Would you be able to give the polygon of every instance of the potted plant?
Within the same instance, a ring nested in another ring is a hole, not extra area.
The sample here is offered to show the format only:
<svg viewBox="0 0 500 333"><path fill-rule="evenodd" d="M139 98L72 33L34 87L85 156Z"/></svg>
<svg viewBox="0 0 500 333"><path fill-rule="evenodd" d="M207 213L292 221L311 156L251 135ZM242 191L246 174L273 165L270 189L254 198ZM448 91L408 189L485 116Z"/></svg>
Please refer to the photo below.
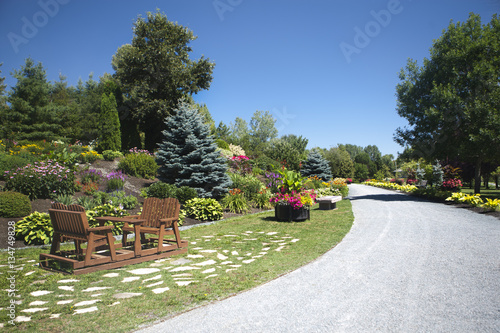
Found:
<svg viewBox="0 0 500 333"><path fill-rule="evenodd" d="M292 193L279 193L274 195L270 200L275 207L275 218L279 221L301 221L310 219L310 207L315 203L316 195L313 190L303 190L300 192L292 191Z"/></svg>

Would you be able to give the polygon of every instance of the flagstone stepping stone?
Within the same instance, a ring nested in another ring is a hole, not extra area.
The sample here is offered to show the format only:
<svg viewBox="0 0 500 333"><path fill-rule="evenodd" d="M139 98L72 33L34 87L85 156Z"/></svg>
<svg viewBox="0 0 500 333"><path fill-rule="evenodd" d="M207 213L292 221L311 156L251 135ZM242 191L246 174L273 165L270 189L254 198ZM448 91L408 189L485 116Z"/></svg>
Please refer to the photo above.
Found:
<svg viewBox="0 0 500 333"><path fill-rule="evenodd" d="M120 302L118 301L115 302L109 305L109 307L114 306L120 304Z"/></svg>
<svg viewBox="0 0 500 333"><path fill-rule="evenodd" d="M51 319L55 319L59 318L61 314L60 313L58 314L53 314L48 318Z"/></svg>
<svg viewBox="0 0 500 333"><path fill-rule="evenodd" d="M92 282L89 284L98 284L102 282L103 282L103 280L99 280L99 281Z"/></svg>
<svg viewBox="0 0 500 333"><path fill-rule="evenodd" d="M172 272L185 271L192 270L196 270L201 268L197 267L186 266L184 267L178 267L171 270L169 271Z"/></svg>
<svg viewBox="0 0 500 333"><path fill-rule="evenodd" d="M256 260L254 259L250 259L246 260L241 261L246 264L248 264Z"/></svg>
<svg viewBox="0 0 500 333"><path fill-rule="evenodd" d="M224 235L224 237L238 237L238 235Z"/></svg>
<svg viewBox="0 0 500 333"><path fill-rule="evenodd" d="M246 241L255 241L259 239L254 238L250 238L252 239L243 239Z"/></svg>
<svg viewBox="0 0 500 333"><path fill-rule="evenodd" d="M17 316L14 321L19 322L26 322L31 321L31 317L23 316Z"/></svg>
<svg viewBox="0 0 500 333"><path fill-rule="evenodd" d="M71 295L58 295L57 297L61 298L66 297L74 297Z"/></svg>
<svg viewBox="0 0 500 333"><path fill-rule="evenodd" d="M243 257L238 257L235 259L239 260L243 260L245 258Z"/></svg>
<svg viewBox="0 0 500 333"><path fill-rule="evenodd" d="M121 274L117 273L108 273L102 276L105 277L110 278L117 277Z"/></svg>
<svg viewBox="0 0 500 333"><path fill-rule="evenodd" d="M74 300L62 300L64 301L59 301L55 304L59 305L63 305L72 303Z"/></svg>
<svg viewBox="0 0 500 333"><path fill-rule="evenodd" d="M38 306L43 305L49 302L47 301L34 301L30 303L29 306Z"/></svg>
<svg viewBox="0 0 500 333"><path fill-rule="evenodd" d="M281 246L279 247L274 251L276 251L280 252L284 247L285 246Z"/></svg>
<svg viewBox="0 0 500 333"><path fill-rule="evenodd" d="M79 280L73 279L62 279L64 280L59 280L58 283L70 283L79 282Z"/></svg>
<svg viewBox="0 0 500 333"><path fill-rule="evenodd" d="M225 260L229 258L228 257L222 254L218 253L217 256L217 258L221 260Z"/></svg>
<svg viewBox="0 0 500 333"><path fill-rule="evenodd" d="M192 281L176 281L176 284L179 286L186 286L192 283L197 282L199 281L194 281L190 280Z"/></svg>
<svg viewBox="0 0 500 333"><path fill-rule="evenodd" d="M258 254L262 256L267 254L269 252L261 252Z"/></svg>
<svg viewBox="0 0 500 333"><path fill-rule="evenodd" d="M202 274L206 274L214 272L216 270L215 268L212 268L208 269L202 272Z"/></svg>
<svg viewBox="0 0 500 333"><path fill-rule="evenodd" d="M252 231L247 231L244 233L251 234L254 232Z"/></svg>
<svg viewBox="0 0 500 333"><path fill-rule="evenodd" d="M79 302L75 304L74 303L74 307L86 306L94 304L101 301L102 300L97 299L96 300L84 301Z"/></svg>
<svg viewBox="0 0 500 333"><path fill-rule="evenodd" d="M46 282L46 280L38 280L34 281L30 284L33 285L38 284L42 284Z"/></svg>
<svg viewBox="0 0 500 333"><path fill-rule="evenodd" d="M27 309L21 310L21 312L32 313L43 311L45 311L49 309L47 308L31 308Z"/></svg>
<svg viewBox="0 0 500 333"><path fill-rule="evenodd" d="M265 247L267 248L263 248L262 251L268 251L272 248L269 247Z"/></svg>
<svg viewBox="0 0 500 333"><path fill-rule="evenodd" d="M169 259L164 258L164 259L155 260L156 263L162 263L169 260Z"/></svg>
<svg viewBox="0 0 500 333"><path fill-rule="evenodd" d="M169 288L167 287L163 287L165 288L157 288L152 290L153 293L158 294L162 293L169 290Z"/></svg>
<svg viewBox="0 0 500 333"><path fill-rule="evenodd" d="M216 264L216 261L214 260L209 260L199 263L194 264L192 265L199 266L203 266L212 265Z"/></svg>
<svg viewBox="0 0 500 333"><path fill-rule="evenodd" d="M97 293L99 294L93 294L89 296L91 297L98 297L104 295L101 293Z"/></svg>
<svg viewBox="0 0 500 333"><path fill-rule="evenodd" d="M125 278L120 282L125 283L126 283L138 280L141 278L139 277L127 277Z"/></svg>
<svg viewBox="0 0 500 333"><path fill-rule="evenodd" d="M241 265L228 265L231 267L237 268L243 266Z"/></svg>
<svg viewBox="0 0 500 333"><path fill-rule="evenodd" d="M137 269L130 271L128 271L129 273L137 275L145 275L155 273L160 271L160 269L156 268L139 268L141 269Z"/></svg>
<svg viewBox="0 0 500 333"><path fill-rule="evenodd" d="M182 274L177 274L171 276L173 277L190 277L194 276L190 273L180 273Z"/></svg>
<svg viewBox="0 0 500 333"><path fill-rule="evenodd" d="M91 292L101 290L109 289L112 287L91 287L89 288L88 288L84 290L81 291L83 292Z"/></svg>
<svg viewBox="0 0 500 333"><path fill-rule="evenodd" d="M218 276L218 274L211 274L213 275L209 275L204 278L206 279Z"/></svg>
<svg viewBox="0 0 500 333"><path fill-rule="evenodd" d="M183 265L191 262L193 261L185 258L181 258L176 260L171 263L173 265Z"/></svg>
<svg viewBox="0 0 500 333"><path fill-rule="evenodd" d="M156 275L156 276L146 279L145 279L141 282L144 283L146 282L160 279L163 276L161 275Z"/></svg>
<svg viewBox="0 0 500 333"><path fill-rule="evenodd" d="M36 297L46 295L52 293L52 291L40 290L42 291L35 291L30 293L30 295Z"/></svg>
<svg viewBox="0 0 500 333"><path fill-rule="evenodd" d="M229 253L229 250L224 250L221 252L228 253Z"/></svg>
<svg viewBox="0 0 500 333"><path fill-rule="evenodd" d="M202 236L202 238L214 238L214 236Z"/></svg>
<svg viewBox="0 0 500 333"><path fill-rule="evenodd" d="M24 275L27 276L28 276L34 273L35 273L35 271L32 271L28 272Z"/></svg>
<svg viewBox="0 0 500 333"><path fill-rule="evenodd" d="M225 265L230 264L233 262L231 261L224 261L226 262L221 262L221 265Z"/></svg>
<svg viewBox="0 0 500 333"><path fill-rule="evenodd" d="M235 241L232 243L237 244L246 244L243 242L239 241Z"/></svg>
<svg viewBox="0 0 500 333"><path fill-rule="evenodd" d="M204 248L200 247L195 247L197 248L192 248L192 250L201 250Z"/></svg>
<svg viewBox="0 0 500 333"><path fill-rule="evenodd" d="M277 245L283 246L287 245L287 243L281 243Z"/></svg>
<svg viewBox="0 0 500 333"><path fill-rule="evenodd" d="M202 255L187 255L188 258L196 259L200 258L204 258L204 256Z"/></svg>
<svg viewBox="0 0 500 333"><path fill-rule="evenodd" d="M75 309L75 313L74 311L73 315L78 314L80 314L85 313L98 311L97 305L93 307L82 309Z"/></svg>
<svg viewBox="0 0 500 333"><path fill-rule="evenodd" d="M238 255L240 254L236 251L232 251L231 254L234 255Z"/></svg>
<svg viewBox="0 0 500 333"><path fill-rule="evenodd" d="M74 286L59 286L58 288L62 290L69 291L74 291Z"/></svg>
<svg viewBox="0 0 500 333"><path fill-rule="evenodd" d="M295 239L291 240L291 243L294 243L299 241L301 239Z"/></svg>
<svg viewBox="0 0 500 333"><path fill-rule="evenodd" d="M192 280L192 277L181 277L177 278L173 278L174 281L188 280Z"/></svg>
<svg viewBox="0 0 500 333"><path fill-rule="evenodd" d="M278 232L269 232L265 235L274 235L278 234Z"/></svg>
<svg viewBox="0 0 500 333"><path fill-rule="evenodd" d="M150 288L156 286L157 286L164 283L164 281L160 281L149 285L146 285L146 288Z"/></svg>
<svg viewBox="0 0 500 333"><path fill-rule="evenodd" d="M230 268L232 269L226 269L226 273L231 271L235 271L237 269L233 268Z"/></svg>
<svg viewBox="0 0 500 333"><path fill-rule="evenodd" d="M205 253L215 253L218 251L214 250L202 250L198 252Z"/></svg>
<svg viewBox="0 0 500 333"><path fill-rule="evenodd" d="M127 292L123 293L118 293L113 295L114 298L121 299L125 299L134 297L142 295L142 293L134 293Z"/></svg>

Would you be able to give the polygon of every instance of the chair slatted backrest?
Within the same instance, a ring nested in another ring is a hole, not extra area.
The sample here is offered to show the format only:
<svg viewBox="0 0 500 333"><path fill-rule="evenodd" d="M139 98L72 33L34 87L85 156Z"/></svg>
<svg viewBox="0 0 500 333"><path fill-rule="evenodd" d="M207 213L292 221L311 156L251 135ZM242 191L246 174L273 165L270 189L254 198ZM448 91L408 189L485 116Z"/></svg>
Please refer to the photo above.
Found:
<svg viewBox="0 0 500 333"><path fill-rule="evenodd" d="M86 215L84 211L76 211L53 209L49 209L49 213L54 230L56 232L64 236L68 236L79 239L83 240L87 240L89 226Z"/></svg>
<svg viewBox="0 0 500 333"><path fill-rule="evenodd" d="M177 217L178 219L180 208L180 204L178 200L174 198L166 198L164 199L154 198L146 198L143 205L143 210L139 218L146 220L144 226L159 228L160 226L160 219ZM167 227L171 227L168 224Z"/></svg>
<svg viewBox="0 0 500 333"><path fill-rule="evenodd" d="M82 206L75 204L66 205L61 203L55 202L51 204L51 208L53 209L62 210L76 211L83 212L86 210Z"/></svg>

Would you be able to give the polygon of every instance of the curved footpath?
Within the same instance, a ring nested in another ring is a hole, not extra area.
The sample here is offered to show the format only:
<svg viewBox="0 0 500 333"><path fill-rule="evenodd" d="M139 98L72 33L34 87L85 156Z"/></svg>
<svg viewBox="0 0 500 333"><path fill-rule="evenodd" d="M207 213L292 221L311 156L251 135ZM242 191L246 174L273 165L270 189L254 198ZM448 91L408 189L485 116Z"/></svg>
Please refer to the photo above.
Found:
<svg viewBox="0 0 500 333"><path fill-rule="evenodd" d="M367 332L500 332L500 223L498 219L451 206L429 202L391 191L360 185L350 185L350 193L355 219L352 229L340 244L312 263L266 284L228 299L193 310L142 330L141 332Z"/></svg>

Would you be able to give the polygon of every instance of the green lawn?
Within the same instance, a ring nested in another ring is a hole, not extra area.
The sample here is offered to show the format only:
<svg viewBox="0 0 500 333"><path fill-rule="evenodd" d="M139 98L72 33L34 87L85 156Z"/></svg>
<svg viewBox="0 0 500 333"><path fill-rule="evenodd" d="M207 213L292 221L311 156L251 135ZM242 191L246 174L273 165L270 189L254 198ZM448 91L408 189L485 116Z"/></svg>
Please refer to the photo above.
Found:
<svg viewBox="0 0 500 333"><path fill-rule="evenodd" d="M118 269L76 276L47 272L35 266L39 253L49 250L37 248L18 250L14 253L0 252L0 264L6 265L9 256L14 256L16 266L22 268L12 275L8 266L0 267L0 308L0 323L4 323L3 331L16 332L21 330L43 332L120 332L129 331L204 304L223 299L271 280L307 264L339 243L351 228L354 219L350 201L342 200L335 211L321 211L316 205L311 212L311 221L290 223L274 221L274 211L226 220L213 225L197 227L181 232L181 237L190 241L188 254L158 262L147 262ZM31 318L26 322L16 322L15 326L9 325L8 307L11 301L16 301L15 314L17 318ZM9 281L5 277L14 276L18 297L9 296ZM148 268L156 271L145 275L137 275L132 271L139 268ZM118 292L137 293L135 297L124 299L115 298ZM98 311L78 314L83 309ZM45 295L35 296L39 291L49 292ZM43 309L36 312L24 312L30 309Z"/></svg>
<svg viewBox="0 0 500 333"><path fill-rule="evenodd" d="M488 190L483 187L481 187L481 197L486 198L496 199L500 199L500 190L497 190L493 188L490 186L490 187ZM474 193L474 189L470 189L469 187L463 187L462 190L462 192L469 194L473 194Z"/></svg>

